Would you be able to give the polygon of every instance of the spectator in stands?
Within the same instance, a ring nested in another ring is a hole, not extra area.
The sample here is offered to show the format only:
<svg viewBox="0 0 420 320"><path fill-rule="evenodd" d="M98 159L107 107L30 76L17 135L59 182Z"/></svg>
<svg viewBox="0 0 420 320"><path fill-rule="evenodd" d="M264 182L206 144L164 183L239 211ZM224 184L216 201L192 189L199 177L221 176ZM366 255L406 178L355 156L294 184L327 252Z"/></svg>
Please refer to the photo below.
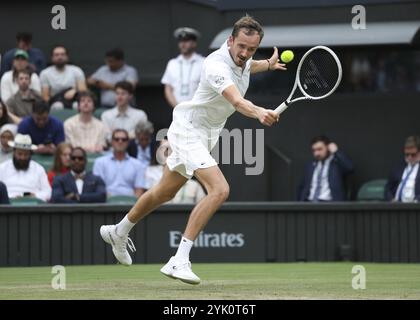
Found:
<svg viewBox="0 0 420 320"><path fill-rule="evenodd" d="M63 123L61 121L49 115L49 107L44 101L36 101L33 106L32 115L23 119L18 127L18 132L24 134L29 134L33 142L39 146L35 152L41 154L54 154L57 145L65 140Z"/></svg>
<svg viewBox="0 0 420 320"><path fill-rule="evenodd" d="M30 70L29 68L28 53L22 50L16 50L15 55L13 62L13 66L12 70L5 72L2 77L0 83L0 91L1 99L6 103L8 99L18 92L19 88L17 81L19 71L26 70ZM31 81L30 88L39 93L41 92L41 87L40 80L37 74L31 71Z"/></svg>
<svg viewBox="0 0 420 320"><path fill-rule="evenodd" d="M311 140L311 146L314 160L307 164L304 174L304 177L298 191L298 201L342 201L346 200L346 192L345 179L347 175L353 172L354 168L351 160L340 150L336 144L332 142L325 136L317 136Z"/></svg>
<svg viewBox="0 0 420 320"><path fill-rule="evenodd" d="M135 139L131 140L128 149L128 154L133 157L139 159L147 167L150 163L152 158L152 154L154 147L155 141L154 143L153 136L154 129L152 123L148 121L144 122L140 122L136 125L135 130Z"/></svg>
<svg viewBox="0 0 420 320"><path fill-rule="evenodd" d="M145 112L141 110L134 108L129 104L132 98L133 92L133 87L131 83L126 81L121 81L123 82L119 82L115 85L116 101L116 106L113 108L104 112L101 117L101 118L109 133L113 132L116 129L125 129L129 134L129 138L132 139L135 137L134 130L136 125L140 122L147 122L147 116ZM108 134L108 139L110 138Z"/></svg>
<svg viewBox="0 0 420 320"><path fill-rule="evenodd" d="M22 118L31 115L32 111L32 107L35 101L40 101L41 99L39 93L34 90L30 88L31 82L31 72L26 69L18 71L17 76L18 92L8 99L6 103L10 114L16 116L20 122Z"/></svg>
<svg viewBox="0 0 420 320"><path fill-rule="evenodd" d="M74 147L81 147L86 151L92 153L99 153L103 151L106 146L106 135L107 133L105 127L101 121L95 118L93 114L95 109L95 98L93 94L87 91L79 94L78 99L78 106L79 114L72 116L64 122L64 128L66 140L68 142Z"/></svg>
<svg viewBox="0 0 420 320"><path fill-rule="evenodd" d="M10 203L9 199L6 185L2 182L0 180L0 205L3 204L10 204Z"/></svg>
<svg viewBox="0 0 420 320"><path fill-rule="evenodd" d="M74 65L68 64L69 59L67 49L63 46L57 46L53 48L51 57L52 65L42 71L40 75L42 91L42 98L51 105L51 109L76 108L76 93L86 91L85 75L80 67Z"/></svg>
<svg viewBox="0 0 420 320"><path fill-rule="evenodd" d="M32 47L32 34L28 32L19 32L16 36L17 44L17 48L11 49L5 53L1 62L1 72L0 76L4 74L7 71L11 70L14 57L17 50L22 50L27 52L29 57L30 69L38 74L46 67L46 61L44 53L40 49Z"/></svg>
<svg viewBox="0 0 420 320"><path fill-rule="evenodd" d="M49 172L48 170L48 179L51 186L52 186L54 177L57 176L65 174L69 171L70 165L70 157L72 150L72 146L68 143L63 142L58 145L55 153L54 156L53 166Z"/></svg>
<svg viewBox="0 0 420 320"><path fill-rule="evenodd" d="M160 144L156 143L153 157L151 163L147 168L145 174L145 183L146 189L149 189L155 185L159 182L162 176L163 172L163 166L169 153L169 144L166 140L162 140ZM188 180L175 196L169 203L189 203L191 204L196 203L202 199L206 195L200 183L197 182L194 177L192 179ZM157 149L156 146L160 146Z"/></svg>
<svg viewBox="0 0 420 320"><path fill-rule="evenodd" d="M115 84L122 81L126 81L131 83L134 89L135 89L138 83L138 77L137 70L133 67L125 63L123 50L118 47L107 52L105 56L105 65L100 67L88 80L88 84L100 89L100 106L106 108L111 108L115 106L116 102L116 98L114 88Z"/></svg>
<svg viewBox="0 0 420 320"><path fill-rule="evenodd" d="M90 172L86 172L87 157L86 152L83 148L77 147L71 151L70 164L71 171L64 175L55 177L54 180L52 190L52 197L51 201L57 203L89 203L106 202L106 190L104 181L100 177L95 175Z"/></svg>
<svg viewBox="0 0 420 320"><path fill-rule="evenodd" d="M93 173L101 177L105 182L108 195L113 196L119 195L134 196L140 197L143 193L145 188L144 178L145 168L140 161L128 155L127 150L129 139L128 132L123 129L115 129L112 134L112 146L113 152L111 153L96 159L93 168Z"/></svg>
<svg viewBox="0 0 420 320"><path fill-rule="evenodd" d="M389 201L398 202L418 202L420 199L420 176L419 172L420 152L420 137L415 135L406 138L403 151L404 153L404 160L399 163L390 173L385 189L385 199Z"/></svg>
<svg viewBox="0 0 420 320"><path fill-rule="evenodd" d="M205 58L195 52L197 45L197 40L199 36L199 32L191 28L186 27L175 30L174 35L178 40L178 45L180 53L176 58L171 59L168 63L161 81L164 86L164 92L167 102L174 108L179 102L191 100L198 86L200 78L202 64Z"/></svg>
<svg viewBox="0 0 420 320"><path fill-rule="evenodd" d="M36 149L36 145L32 145L31 137L28 135L17 134L14 140L8 143L14 149L13 154L13 159L8 160L1 164L0 165L0 179L7 187L9 198L26 197L34 197L46 201L50 200L51 192L51 188L48 182L47 175L43 167L31 159L32 151Z"/></svg>
<svg viewBox="0 0 420 320"><path fill-rule="evenodd" d="M0 163L12 158L13 154L13 149L8 145L9 141L13 141L15 136L17 132L17 126L14 124L6 124L0 127Z"/></svg>
<svg viewBox="0 0 420 320"><path fill-rule="evenodd" d="M19 119L15 116L14 115L9 113L7 108L5 104L0 100L0 127L6 124L15 124L19 123Z"/></svg>

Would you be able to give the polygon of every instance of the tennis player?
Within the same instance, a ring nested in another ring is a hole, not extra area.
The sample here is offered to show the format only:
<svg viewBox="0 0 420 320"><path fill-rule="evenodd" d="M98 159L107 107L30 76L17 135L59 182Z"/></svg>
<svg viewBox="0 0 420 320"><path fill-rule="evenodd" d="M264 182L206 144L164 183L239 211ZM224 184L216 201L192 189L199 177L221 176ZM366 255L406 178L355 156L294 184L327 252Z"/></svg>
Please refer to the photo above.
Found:
<svg viewBox="0 0 420 320"><path fill-rule="evenodd" d="M127 245L133 252L135 248L128 234L135 224L159 206L173 198L181 187L194 175L206 188L207 194L193 209L176 253L160 271L167 276L191 284L199 284L200 278L192 272L189 256L194 241L216 211L229 196L229 185L210 152L216 143L228 117L236 111L248 117L258 119L263 125L270 126L279 121L278 114L271 110L260 107L243 98L249 85L250 74L273 70L286 70L285 65L279 63L277 47L269 60L251 60L264 35L261 25L250 16L245 16L235 23L230 37L220 48L205 59L198 88L192 100L180 103L173 110L173 120L167 134L172 152L167 159L162 178L159 183L142 195L121 222L116 225L108 225L100 227L100 233L104 241L110 245L117 260L123 265L132 265L132 260L127 250Z"/></svg>

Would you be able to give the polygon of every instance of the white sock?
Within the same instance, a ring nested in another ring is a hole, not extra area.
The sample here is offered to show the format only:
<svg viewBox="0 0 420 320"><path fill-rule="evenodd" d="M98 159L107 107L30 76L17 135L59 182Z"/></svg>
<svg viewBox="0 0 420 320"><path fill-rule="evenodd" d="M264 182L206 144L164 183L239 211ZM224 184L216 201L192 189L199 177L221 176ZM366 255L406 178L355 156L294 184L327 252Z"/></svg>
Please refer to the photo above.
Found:
<svg viewBox="0 0 420 320"><path fill-rule="evenodd" d="M128 235L131 230L135 225L135 223L130 222L127 216L127 214L116 226L116 231L117 235L122 236Z"/></svg>
<svg viewBox="0 0 420 320"><path fill-rule="evenodd" d="M193 241L190 240L184 237L182 237L177 251L175 255L175 257L183 260L188 260L189 262L189 254L191 249L193 245Z"/></svg>

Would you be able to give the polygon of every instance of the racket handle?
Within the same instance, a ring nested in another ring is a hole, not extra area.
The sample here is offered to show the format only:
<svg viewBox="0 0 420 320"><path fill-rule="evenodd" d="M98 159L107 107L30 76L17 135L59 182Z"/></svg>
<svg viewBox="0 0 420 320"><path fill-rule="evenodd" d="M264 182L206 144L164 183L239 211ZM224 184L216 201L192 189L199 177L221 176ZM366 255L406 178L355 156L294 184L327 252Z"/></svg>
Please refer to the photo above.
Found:
<svg viewBox="0 0 420 320"><path fill-rule="evenodd" d="M285 102L282 103L282 104L277 107L274 111L279 114L280 114L285 111L288 107L289 105Z"/></svg>

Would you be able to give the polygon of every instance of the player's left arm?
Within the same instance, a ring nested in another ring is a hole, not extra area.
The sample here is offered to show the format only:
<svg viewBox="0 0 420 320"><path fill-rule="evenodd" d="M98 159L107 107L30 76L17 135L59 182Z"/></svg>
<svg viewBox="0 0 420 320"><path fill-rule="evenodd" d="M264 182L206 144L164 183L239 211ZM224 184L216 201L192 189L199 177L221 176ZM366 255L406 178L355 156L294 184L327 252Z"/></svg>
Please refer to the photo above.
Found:
<svg viewBox="0 0 420 320"><path fill-rule="evenodd" d="M277 70L287 70L286 65L279 62L279 58L278 51L277 47L274 47L274 51L272 56L268 59L262 60L252 60L251 65L251 74L268 71Z"/></svg>

